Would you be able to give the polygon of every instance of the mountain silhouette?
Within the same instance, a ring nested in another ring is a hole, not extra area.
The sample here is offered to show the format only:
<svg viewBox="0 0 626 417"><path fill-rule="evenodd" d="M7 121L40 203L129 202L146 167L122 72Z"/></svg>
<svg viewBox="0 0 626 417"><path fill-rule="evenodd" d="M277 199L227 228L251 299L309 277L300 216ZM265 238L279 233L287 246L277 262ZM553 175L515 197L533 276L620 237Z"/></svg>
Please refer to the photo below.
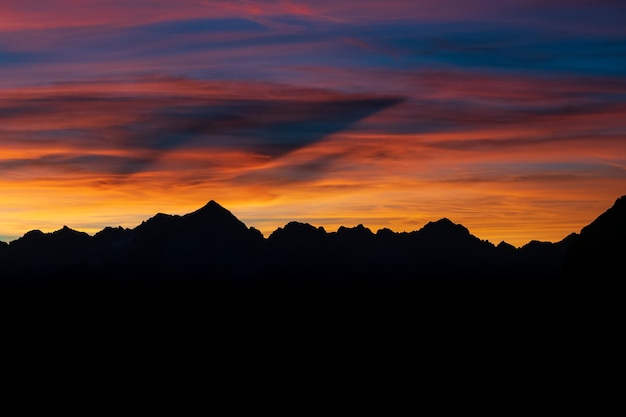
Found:
<svg viewBox="0 0 626 417"><path fill-rule="evenodd" d="M617 199L613 206L581 230L580 234L574 237L568 247L563 266L563 277L581 280L595 279L600 280L614 280L624 275L624 259L626 259L626 195Z"/></svg>
<svg viewBox="0 0 626 417"><path fill-rule="evenodd" d="M354 227L340 227L335 233L306 223L291 222L273 232L266 239L256 228L248 227L229 211L214 201L193 212L181 216L159 213L133 228L107 227L93 236L65 227L49 234L34 230L9 243L0 242L0 260L3 270L0 284L10 286L63 283L69 285L127 285L131 283L167 285L233 283L239 284L277 283L288 285L319 283L364 283L380 285L395 283L470 283L487 282L497 285L513 282L553 283L576 276L598 274L607 277L620 268L626 245L626 196L618 199L614 206L581 231L580 236L574 233L557 243L532 241L518 249L504 241L496 245L472 235L468 229L445 218L428 223L416 231L402 233L383 228L375 232L360 224Z"/></svg>
<svg viewBox="0 0 626 417"><path fill-rule="evenodd" d="M130 242L125 247L126 253L125 258L127 265L132 267L138 276L154 277L183 276L201 276L208 274L208 278L222 279L234 274L244 274L245 267L253 249L263 244L263 235L254 228L249 228L228 211L215 202L211 201L206 205L197 211L181 216L159 214L146 221L133 230Z"/></svg>

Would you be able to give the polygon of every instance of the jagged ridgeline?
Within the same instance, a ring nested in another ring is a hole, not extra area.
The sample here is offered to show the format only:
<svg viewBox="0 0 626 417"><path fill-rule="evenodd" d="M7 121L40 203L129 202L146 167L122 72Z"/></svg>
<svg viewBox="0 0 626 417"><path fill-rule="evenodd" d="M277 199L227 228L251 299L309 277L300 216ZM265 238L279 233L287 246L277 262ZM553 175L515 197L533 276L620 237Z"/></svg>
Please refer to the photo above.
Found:
<svg viewBox="0 0 626 417"><path fill-rule="evenodd" d="M375 233L362 225L354 227L341 227L335 232L327 232L324 228L296 222L289 223L266 238L255 228L248 227L227 210L213 200L197 211L182 216L158 214L132 229L107 227L93 236L65 227L50 234L35 230L12 242L0 244L1 283L15 284L72 280L76 282L179 282L183 280L210 282L410 282L434 280L450 282L490 279L497 280L553 280L591 274L607 276L618 270L626 250L626 196L617 199L615 205L588 226L556 243L533 241L518 249L502 241L497 246L471 234L466 228L445 218L428 224L418 231L397 233L388 229L381 229Z"/></svg>

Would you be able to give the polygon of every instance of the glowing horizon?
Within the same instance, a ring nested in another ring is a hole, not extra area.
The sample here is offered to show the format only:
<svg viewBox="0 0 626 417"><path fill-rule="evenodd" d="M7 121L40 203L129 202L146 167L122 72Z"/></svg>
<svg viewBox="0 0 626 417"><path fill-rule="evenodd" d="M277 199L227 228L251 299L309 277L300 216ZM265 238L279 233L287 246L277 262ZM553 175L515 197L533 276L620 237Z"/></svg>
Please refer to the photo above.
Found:
<svg viewBox="0 0 626 417"><path fill-rule="evenodd" d="M374 231L386 227L398 232L418 230L428 222L445 217L468 228L472 234L496 244L503 240L518 247L532 240L557 241L589 224L626 191L626 6L610 0L473 2L471 9L462 0L424 1L166 1L131 0L122 4L102 0L68 1L6 0L0 9L0 241L12 241L30 230L55 231L65 225L92 234L107 226L134 227L157 213L186 214L213 199L265 236L290 221L302 221L333 230L362 224Z"/></svg>

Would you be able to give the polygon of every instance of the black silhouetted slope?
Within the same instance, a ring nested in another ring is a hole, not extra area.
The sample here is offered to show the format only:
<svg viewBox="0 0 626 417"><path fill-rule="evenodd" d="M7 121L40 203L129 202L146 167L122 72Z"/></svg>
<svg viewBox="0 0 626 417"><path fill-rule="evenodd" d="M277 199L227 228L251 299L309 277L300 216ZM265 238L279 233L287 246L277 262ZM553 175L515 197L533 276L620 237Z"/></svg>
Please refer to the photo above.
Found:
<svg viewBox="0 0 626 417"><path fill-rule="evenodd" d="M626 195L617 199L613 206L587 226L582 229L579 236L574 239L567 250L563 267L563 277L571 279L583 279L591 282L595 279L621 279L625 274L626 246Z"/></svg>
<svg viewBox="0 0 626 417"><path fill-rule="evenodd" d="M268 238L263 258L258 261L264 264L264 274L268 276L281 277L293 277L297 279L316 276L324 280L327 276L325 272L330 262L329 258L332 254L328 245L328 234L323 227L317 228L309 224L297 222L291 222L281 228L276 229Z"/></svg>
<svg viewBox="0 0 626 417"><path fill-rule="evenodd" d="M58 270L69 270L82 263L89 254L87 250L92 239L87 233L75 231L66 226L52 233L44 233L38 230L34 230L27 233L22 237L10 243L6 251L6 255L11 271L16 274L30 276L38 274L48 274Z"/></svg>
<svg viewBox="0 0 626 417"><path fill-rule="evenodd" d="M83 285L90 282L152 280L196 278L223 278L250 273L250 260L264 240L260 232L253 228L249 229L231 213L212 200L201 209L183 216L158 214L133 229L107 227L92 237L65 227L52 233L45 233L35 230L12 242L1 251L5 281L26 282L45 280L82 281Z"/></svg>
<svg viewBox="0 0 626 417"><path fill-rule="evenodd" d="M124 228L120 226L115 228L111 227L106 227L102 230L97 233L93 236L93 243L99 247L112 249L127 242L131 238L132 234L132 230Z"/></svg>
<svg viewBox="0 0 626 417"><path fill-rule="evenodd" d="M396 233L388 229L381 229L375 234L361 224L352 228L340 227L337 232L328 233L323 229L307 224L293 222L273 233L268 240L268 252L264 260L267 270L274 276L290 277L294 279L329 280L336 282L372 281L377 282L428 280L436 279L449 281L503 280L519 278L552 279L559 275L565 243L544 243L519 250L505 243L497 247L474 236L464 227L444 218L427 224L420 231Z"/></svg>
<svg viewBox="0 0 626 417"><path fill-rule="evenodd" d="M8 243L1 241L0 242L0 265L3 264L5 264L7 261L8 245Z"/></svg>
<svg viewBox="0 0 626 417"><path fill-rule="evenodd" d="M420 230L411 234L413 245L419 252L419 259L423 259L415 266L420 267L427 266L429 274L435 277L463 279L468 278L496 277L491 264L495 259L496 252L493 244L483 241L472 235L464 226L455 224L446 217L435 222L429 222Z"/></svg>
<svg viewBox="0 0 626 417"><path fill-rule="evenodd" d="M263 237L260 232L253 228L249 228L216 202L211 201L206 205L197 211L181 216L164 214L160 213L144 222L128 233L122 234L125 241L117 250L117 269L123 268L125 275L130 278L144 280L168 278L192 278L222 279L231 276L239 276L250 271L249 260L263 243Z"/></svg>

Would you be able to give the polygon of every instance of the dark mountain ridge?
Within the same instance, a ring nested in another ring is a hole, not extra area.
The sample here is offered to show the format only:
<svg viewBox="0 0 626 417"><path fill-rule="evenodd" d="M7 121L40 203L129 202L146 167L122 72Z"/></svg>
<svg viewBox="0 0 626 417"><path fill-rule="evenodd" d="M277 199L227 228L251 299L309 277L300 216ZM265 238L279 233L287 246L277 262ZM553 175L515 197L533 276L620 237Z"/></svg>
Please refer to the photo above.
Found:
<svg viewBox="0 0 626 417"><path fill-rule="evenodd" d="M619 267L626 248L626 196L618 199L614 206L581 231L580 236L574 233L557 243L532 241L520 248L502 242L496 246L471 234L468 229L445 218L427 224L418 231L397 233L383 228L374 233L364 226L340 227L335 233L305 223L291 222L265 237L255 228L249 227L213 200L196 211L181 216L159 213L132 229L107 227L93 236L65 227L49 234L34 230L9 243L0 242L1 283L11 285L63 282L83 283L176 282L254 282L309 283L313 282L344 283L434 282L533 281L550 282L587 274L609 275Z"/></svg>
<svg viewBox="0 0 626 417"><path fill-rule="evenodd" d="M611 279L623 278L626 255L626 195L617 199L614 205L588 225L582 229L579 236L570 239L570 244L564 260L563 275L578 278L593 277Z"/></svg>

